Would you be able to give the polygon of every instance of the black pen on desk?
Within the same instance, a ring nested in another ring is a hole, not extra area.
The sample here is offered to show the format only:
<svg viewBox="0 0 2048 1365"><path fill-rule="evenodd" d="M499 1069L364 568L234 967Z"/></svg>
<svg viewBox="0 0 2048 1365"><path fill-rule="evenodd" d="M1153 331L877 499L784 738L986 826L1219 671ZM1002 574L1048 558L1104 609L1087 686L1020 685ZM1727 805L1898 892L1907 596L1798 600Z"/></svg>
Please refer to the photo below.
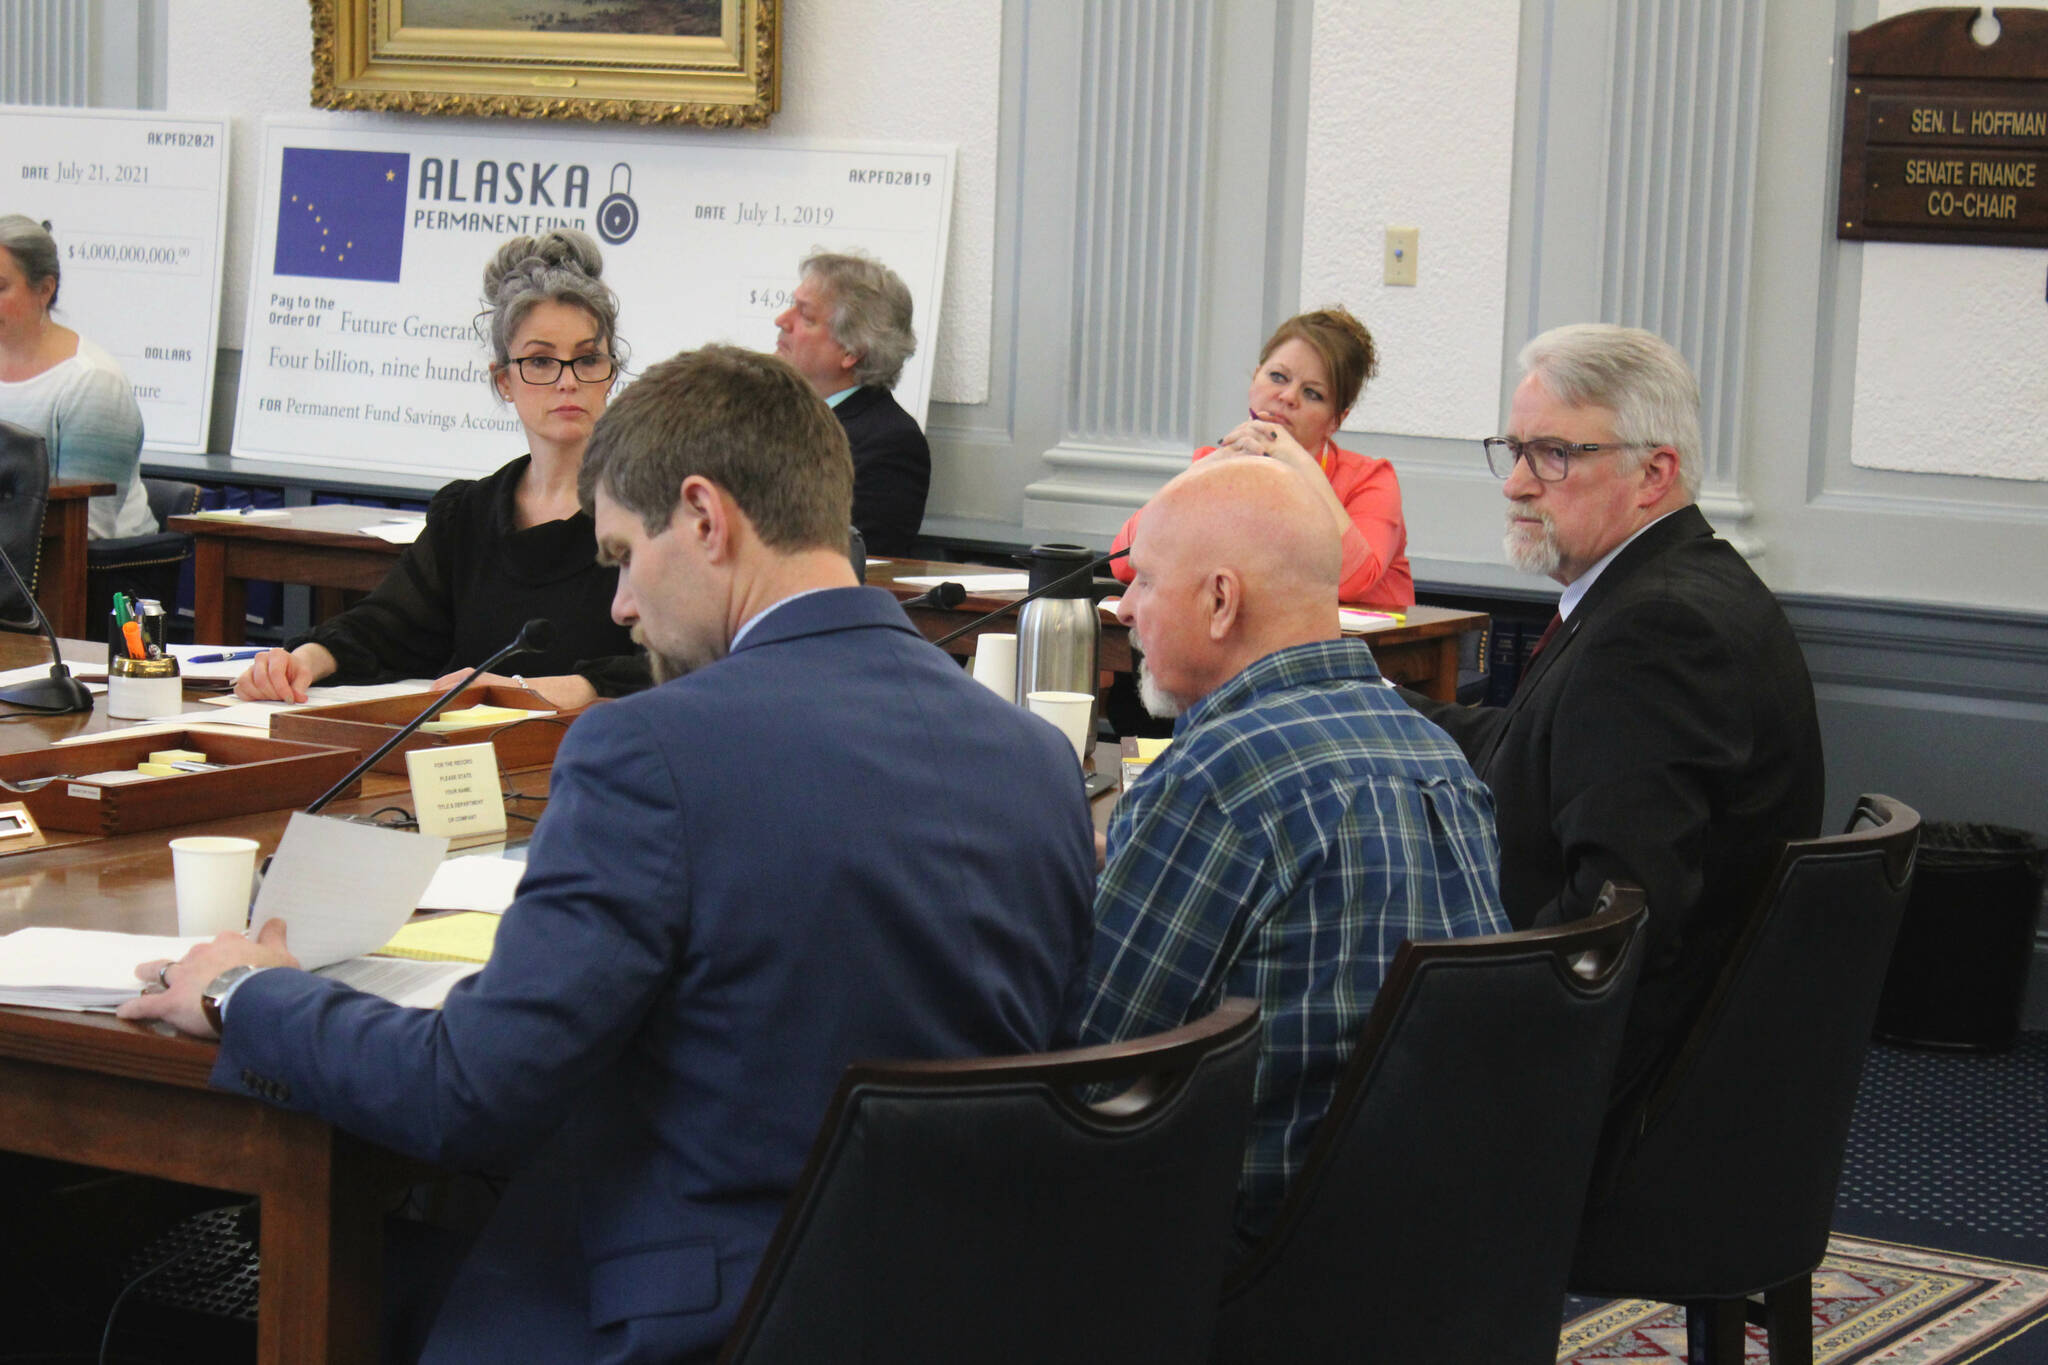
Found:
<svg viewBox="0 0 2048 1365"><path fill-rule="evenodd" d="M245 650L230 651L212 654L188 656L184 661L189 664L214 663L247 660L255 658L266 652L266 648L254 648Z"/></svg>

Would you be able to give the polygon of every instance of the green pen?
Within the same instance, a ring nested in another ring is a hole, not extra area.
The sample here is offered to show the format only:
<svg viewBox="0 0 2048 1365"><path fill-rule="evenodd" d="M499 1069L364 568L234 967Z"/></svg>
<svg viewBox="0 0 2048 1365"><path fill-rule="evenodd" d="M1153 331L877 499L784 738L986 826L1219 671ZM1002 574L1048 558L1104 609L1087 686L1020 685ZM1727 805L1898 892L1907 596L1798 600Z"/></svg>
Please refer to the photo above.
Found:
<svg viewBox="0 0 2048 1365"><path fill-rule="evenodd" d="M126 595L117 590L113 595L112 602L116 625L123 626L133 619Z"/></svg>

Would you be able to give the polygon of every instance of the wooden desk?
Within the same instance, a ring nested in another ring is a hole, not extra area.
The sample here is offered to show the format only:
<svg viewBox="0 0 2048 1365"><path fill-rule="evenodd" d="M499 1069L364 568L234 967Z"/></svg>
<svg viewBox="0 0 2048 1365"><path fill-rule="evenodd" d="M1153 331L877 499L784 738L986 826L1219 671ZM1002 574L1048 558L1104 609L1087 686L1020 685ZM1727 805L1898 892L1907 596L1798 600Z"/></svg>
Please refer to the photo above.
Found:
<svg viewBox="0 0 2048 1365"><path fill-rule="evenodd" d="M418 1174L417 1166L319 1121L207 1086L217 1046L98 1015L0 1008L0 1149L253 1195L262 1205L257 1360L264 1362L353 1362L376 1359L384 1213L395 1193ZM0 932L47 924L162 934L176 932L169 839L192 826L70 844L0 858ZM0 751L31 749L70 734L108 728L102 709L89 716L39 718L0 725ZM208 831L257 838L269 853L281 835L289 813L271 812L209 823ZM39 638L0 635L0 669L22 666L45 658ZM104 646L67 643L66 655L81 664L104 658ZM333 806L336 813L374 808L387 797Z"/></svg>
<svg viewBox="0 0 2048 1365"><path fill-rule="evenodd" d="M1406 611L1406 624L1365 635L1382 672L1390 678L1438 700L1455 700L1461 640L1464 633L1485 629L1489 621L1487 614L1419 605ZM902 560L892 560L868 565L867 582L889 589L901 602L928 590L924 585L905 585L897 581L905 577L963 577L977 574L1019 572L1016 568ZM970 594L958 609L912 608L908 613L928 639L937 639L974 617L1021 597L1022 593ZM1128 628L1104 615L1099 659L1104 670L1127 673L1133 667ZM1015 631L1015 617L1005 617L950 644L948 650L965 658L974 652L974 643L982 633Z"/></svg>
<svg viewBox="0 0 2048 1365"><path fill-rule="evenodd" d="M112 482L52 479L49 485L35 579L37 601L59 637L78 638L87 634L88 593L87 588L88 498L113 494L118 490Z"/></svg>
<svg viewBox="0 0 2048 1365"><path fill-rule="evenodd" d="M195 639L210 643L237 645L245 640L247 582L268 580L331 589L367 591L379 585L405 547L360 531L392 517L389 509L338 504L292 509L287 515L231 520L192 516L170 518L166 528L193 535L195 548Z"/></svg>

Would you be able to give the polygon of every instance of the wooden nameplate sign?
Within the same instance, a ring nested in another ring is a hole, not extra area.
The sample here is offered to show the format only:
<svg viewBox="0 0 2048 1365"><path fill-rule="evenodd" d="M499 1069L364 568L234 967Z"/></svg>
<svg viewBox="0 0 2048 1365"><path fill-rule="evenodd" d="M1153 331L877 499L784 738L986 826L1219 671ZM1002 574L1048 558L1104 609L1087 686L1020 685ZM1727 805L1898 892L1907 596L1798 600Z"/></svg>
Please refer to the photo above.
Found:
<svg viewBox="0 0 2048 1365"><path fill-rule="evenodd" d="M54 774L75 774L19 798L43 829L98 835L113 835L302 805L313 800L351 769L360 756L348 749L217 730L196 732L152 730L131 736L115 734L93 741L0 756L0 776L17 783ZM207 769L148 777L135 769L154 752L179 748L206 754ZM92 780L97 773L119 775L103 781Z"/></svg>
<svg viewBox="0 0 2048 1365"><path fill-rule="evenodd" d="M557 711L546 698L530 690L511 686L479 685L464 689L442 713L488 707L523 713L475 726L415 733L374 765L373 771L407 776L406 754L428 748L487 742L495 748L501 770L549 765L571 722L589 707ZM359 758L375 749L428 706L436 693L419 693L282 712L271 719L272 737L340 746L354 750Z"/></svg>
<svg viewBox="0 0 2048 1365"><path fill-rule="evenodd" d="M1840 185L1836 224L1837 238L2030 247L2048 246L2048 12L2012 7L1997 8L1994 19L1980 19L1978 6L1910 10L1848 36Z"/></svg>

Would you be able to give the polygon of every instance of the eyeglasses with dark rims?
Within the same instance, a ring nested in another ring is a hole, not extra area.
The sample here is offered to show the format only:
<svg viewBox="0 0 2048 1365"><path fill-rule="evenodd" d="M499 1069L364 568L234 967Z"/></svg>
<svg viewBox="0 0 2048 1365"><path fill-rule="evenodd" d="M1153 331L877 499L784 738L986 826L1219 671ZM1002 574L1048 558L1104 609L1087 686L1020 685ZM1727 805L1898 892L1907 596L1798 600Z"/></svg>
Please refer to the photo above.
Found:
<svg viewBox="0 0 2048 1365"><path fill-rule="evenodd" d="M537 386L556 383L565 365L579 382L594 383L610 380L616 372L615 360L607 354L591 353L564 360L551 356L539 355L520 357L510 361L524 382Z"/></svg>
<svg viewBox="0 0 2048 1365"><path fill-rule="evenodd" d="M1522 442L1510 437L1498 436L1482 439L1489 467L1495 477L1505 481L1511 474L1518 459L1525 459L1534 477L1543 482L1560 482L1568 475L1572 458L1581 455L1638 448L1651 448L1642 443L1604 443L1570 442L1554 438L1537 438Z"/></svg>

